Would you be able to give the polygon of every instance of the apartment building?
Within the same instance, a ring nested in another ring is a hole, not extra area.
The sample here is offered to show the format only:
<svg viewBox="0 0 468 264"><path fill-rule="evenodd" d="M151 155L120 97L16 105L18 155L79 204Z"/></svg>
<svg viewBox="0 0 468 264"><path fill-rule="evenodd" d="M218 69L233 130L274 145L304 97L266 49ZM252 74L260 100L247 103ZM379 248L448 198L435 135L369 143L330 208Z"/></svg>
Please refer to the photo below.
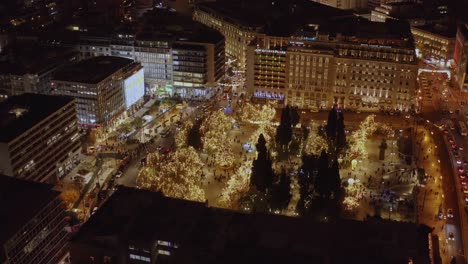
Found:
<svg viewBox="0 0 468 264"><path fill-rule="evenodd" d="M304 108L318 109L330 107L335 104L343 108L364 111L395 110L410 110L413 106L413 97L416 86L417 64L412 37L407 24L394 21L383 23L377 23L358 18L346 18L339 20L335 20L334 24L307 24L293 29L294 35L281 37L270 35L264 35L257 38L248 48L246 86L249 94L256 98L279 100L283 103ZM327 27L323 32L322 27Z"/></svg>
<svg viewBox="0 0 468 264"><path fill-rule="evenodd" d="M16 96L11 96L0 104L0 173L9 176L21 179L51 183L55 182L73 168L80 146L75 103L74 99L69 97L41 95L35 94L24 94Z"/></svg>
<svg viewBox="0 0 468 264"><path fill-rule="evenodd" d="M69 96L76 99L76 106L79 125L88 126L104 125L115 120L115 118L144 97L144 76L141 64L125 58L112 56L99 56L77 62L66 66L55 72L51 82L52 94Z"/></svg>
<svg viewBox="0 0 468 264"><path fill-rule="evenodd" d="M0 208L2 208L0 215L0 263L11 264L56 264L64 254L66 245L70 235L64 231L65 224L65 211L61 199L59 198L60 192L53 190L53 185L46 184L22 180L0 175Z"/></svg>

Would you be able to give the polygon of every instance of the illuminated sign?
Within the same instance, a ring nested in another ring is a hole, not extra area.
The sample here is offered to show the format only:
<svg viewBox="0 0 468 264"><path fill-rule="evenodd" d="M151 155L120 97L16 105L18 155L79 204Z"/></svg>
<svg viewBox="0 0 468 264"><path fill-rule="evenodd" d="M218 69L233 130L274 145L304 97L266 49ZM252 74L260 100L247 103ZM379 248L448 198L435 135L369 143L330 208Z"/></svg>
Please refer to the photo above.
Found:
<svg viewBox="0 0 468 264"><path fill-rule="evenodd" d="M259 49L255 49L255 52L271 53L278 54L286 54L286 51L274 50Z"/></svg>
<svg viewBox="0 0 468 264"><path fill-rule="evenodd" d="M126 109L130 107L140 99L144 96L144 79L143 68L139 70L139 71L132 75L124 81L124 91Z"/></svg>

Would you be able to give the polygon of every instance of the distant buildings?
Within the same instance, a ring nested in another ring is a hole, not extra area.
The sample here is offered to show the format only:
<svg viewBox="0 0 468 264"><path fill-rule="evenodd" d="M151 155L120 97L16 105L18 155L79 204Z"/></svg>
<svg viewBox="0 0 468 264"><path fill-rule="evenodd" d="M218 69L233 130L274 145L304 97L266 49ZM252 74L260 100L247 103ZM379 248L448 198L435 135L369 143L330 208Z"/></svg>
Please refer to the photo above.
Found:
<svg viewBox="0 0 468 264"><path fill-rule="evenodd" d="M0 174L22 179L42 182L55 183L58 178L66 174L73 166L80 147L76 113L75 100L69 97L51 96L32 94L24 94L10 97L0 104Z"/></svg>
<svg viewBox="0 0 468 264"><path fill-rule="evenodd" d="M463 92L468 92L468 24L460 24L457 28L455 48L454 49L454 61L455 65L454 78L456 84Z"/></svg>
<svg viewBox="0 0 468 264"><path fill-rule="evenodd" d="M156 9L145 13L140 22L129 28L118 28L115 34L111 35L105 32L88 30L81 26L76 26L80 33L80 40L77 47L82 58L86 58L98 55L109 55L129 58L141 63L144 67L145 75L145 83L149 93L163 97L176 95L184 98L199 99L206 99L213 95L218 82L224 77L224 66L225 62L224 39L222 35L215 31L182 15L163 9Z"/></svg>
<svg viewBox="0 0 468 264"><path fill-rule="evenodd" d="M52 185L49 185L16 179L9 177L0 175L0 263L17 264L17 263L32 264L48 264L57 263L61 257L65 254L65 247L69 237L64 230L65 224L65 213L63 204L59 197L59 192L52 190Z"/></svg>
<svg viewBox="0 0 468 264"><path fill-rule="evenodd" d="M431 257L439 255L434 250L438 245L432 245L430 228L409 223L371 219L362 222L345 220L334 223L312 223L308 220L268 214L247 214L216 208L211 208L202 203L164 197L158 193L120 186L114 194L81 228L70 242L70 254L72 263L155 263L351 263L431 263Z"/></svg>
<svg viewBox="0 0 468 264"><path fill-rule="evenodd" d="M261 1L255 5L249 5L249 10L245 10L242 5L231 2L202 3L197 6L194 12L194 19L220 31L226 38L226 53L238 60L240 67L246 70L246 87L249 94L256 98L279 100L284 104L313 109L327 108L335 104L343 108L365 111L406 111L412 109L413 105L412 99L416 85L417 69L417 61L414 50L414 42L408 25L403 22L374 23L356 17L350 12L307 1L295 0L285 4L279 0L279 4ZM254 16L261 11L264 16Z"/></svg>
<svg viewBox="0 0 468 264"><path fill-rule="evenodd" d="M53 72L63 65L67 64L77 59L77 52L69 48L41 47L42 46L20 43L13 43L8 48L3 50L3 60L0 61L0 102L12 95L19 95L25 93L50 94L50 80Z"/></svg>
<svg viewBox="0 0 468 264"><path fill-rule="evenodd" d="M76 106L79 124L92 126L99 125L104 125L109 122L113 121L125 110L132 106L142 98L144 94L144 76L141 64L125 58L109 56L100 56L80 61L74 64L68 65L55 72L51 82L52 94L69 96L76 99Z"/></svg>
<svg viewBox="0 0 468 264"><path fill-rule="evenodd" d="M367 1L369 0L312 0L312 1L340 9L362 9L367 8Z"/></svg>

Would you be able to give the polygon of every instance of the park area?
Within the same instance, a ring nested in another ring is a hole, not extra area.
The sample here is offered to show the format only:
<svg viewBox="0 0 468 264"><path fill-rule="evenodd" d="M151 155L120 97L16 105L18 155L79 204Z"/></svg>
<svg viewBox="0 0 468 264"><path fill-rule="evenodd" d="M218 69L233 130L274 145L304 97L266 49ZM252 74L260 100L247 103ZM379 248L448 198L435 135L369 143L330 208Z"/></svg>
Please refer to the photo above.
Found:
<svg viewBox="0 0 468 264"><path fill-rule="evenodd" d="M260 105L245 103L234 112L214 111L192 123L187 122L175 136L176 150L165 154L156 152L149 154L137 177L138 188L160 191L167 196L204 202L212 206L251 212L268 212L293 216L301 215L313 217L325 221L339 216L348 218L361 219L369 215L377 215L387 218L403 220L414 220L413 188L417 181L415 170L412 166L411 151L412 129L401 130L388 124L376 122L374 114L367 116L364 121L345 125L345 113L333 108L325 121L311 120L301 116L298 110L290 107L280 108L273 104Z"/></svg>

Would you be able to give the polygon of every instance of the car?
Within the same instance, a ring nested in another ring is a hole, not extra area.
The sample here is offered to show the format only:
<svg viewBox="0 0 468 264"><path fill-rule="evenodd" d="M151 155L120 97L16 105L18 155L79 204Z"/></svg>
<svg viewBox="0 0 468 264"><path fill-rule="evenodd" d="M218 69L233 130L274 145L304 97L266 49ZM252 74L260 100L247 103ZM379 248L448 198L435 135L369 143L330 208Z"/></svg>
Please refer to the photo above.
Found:
<svg viewBox="0 0 468 264"><path fill-rule="evenodd" d="M447 211L447 217L449 218L453 218L454 217L453 212L453 211L450 207Z"/></svg>
<svg viewBox="0 0 468 264"><path fill-rule="evenodd" d="M449 132L446 128L444 131L445 134L448 134Z"/></svg>
<svg viewBox="0 0 468 264"><path fill-rule="evenodd" d="M159 151L163 148L162 145L160 145L156 148L157 150L158 151Z"/></svg>
<svg viewBox="0 0 468 264"><path fill-rule="evenodd" d="M454 142L452 138L450 137L448 137L448 141L452 144L454 144Z"/></svg>
<svg viewBox="0 0 468 264"><path fill-rule="evenodd" d="M458 166L458 172L460 173L464 173L465 171L463 166Z"/></svg>
<svg viewBox="0 0 468 264"><path fill-rule="evenodd" d="M123 174L122 171L118 171L115 173L115 176L116 178L120 178L122 175Z"/></svg>
<svg viewBox="0 0 468 264"><path fill-rule="evenodd" d="M464 180L466 177L466 173L459 173L459 176L461 180Z"/></svg>
<svg viewBox="0 0 468 264"><path fill-rule="evenodd" d="M462 163L463 162L459 159L457 159L457 162L456 160L457 165L461 165Z"/></svg>
<svg viewBox="0 0 468 264"><path fill-rule="evenodd" d="M454 241L455 240L453 232L450 232L448 235L448 240L450 240Z"/></svg>
<svg viewBox="0 0 468 264"><path fill-rule="evenodd" d="M461 146L459 146L459 150L462 151L465 149Z"/></svg>

